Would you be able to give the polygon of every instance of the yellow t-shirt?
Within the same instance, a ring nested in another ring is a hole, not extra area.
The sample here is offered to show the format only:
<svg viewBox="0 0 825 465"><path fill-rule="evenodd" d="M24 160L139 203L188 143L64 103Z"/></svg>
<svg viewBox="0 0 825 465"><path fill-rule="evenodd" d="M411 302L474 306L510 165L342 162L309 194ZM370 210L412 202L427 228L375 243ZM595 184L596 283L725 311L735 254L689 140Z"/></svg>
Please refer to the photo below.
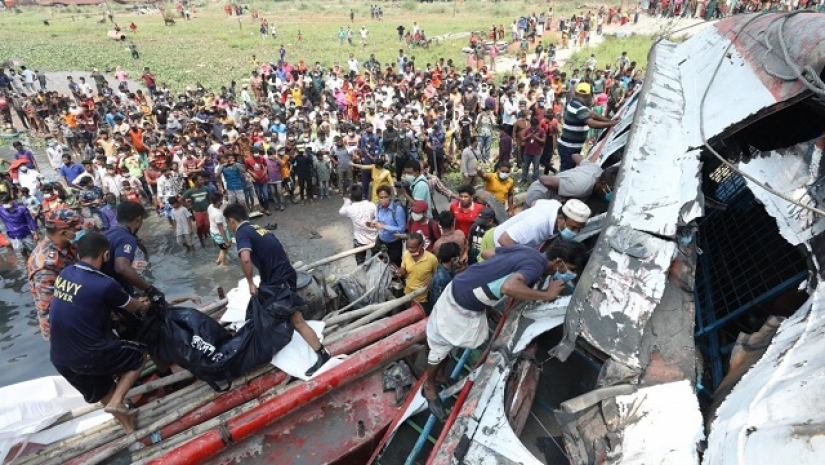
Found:
<svg viewBox="0 0 825 465"><path fill-rule="evenodd" d="M408 251L405 251L402 256L401 266L406 270L406 285L404 291L405 294L409 294L422 287L427 286L433 277L438 267L438 260L435 255L425 250L422 257L416 262ZM427 301L427 291L415 298L416 301L422 303Z"/></svg>
<svg viewBox="0 0 825 465"><path fill-rule="evenodd" d="M303 97L301 88L293 88L290 90L291 96L296 105L297 106L301 106Z"/></svg>
<svg viewBox="0 0 825 465"><path fill-rule="evenodd" d="M505 180L500 180L497 173L487 173L485 179L485 190L493 194L500 202L506 206L508 195L513 191L514 182L512 178L509 178Z"/></svg>
<svg viewBox="0 0 825 465"><path fill-rule="evenodd" d="M372 202L376 204L378 200L377 195L377 188L383 185L392 186L393 184L393 180L392 175L390 171L384 168L380 169L374 166L371 169L371 177Z"/></svg>

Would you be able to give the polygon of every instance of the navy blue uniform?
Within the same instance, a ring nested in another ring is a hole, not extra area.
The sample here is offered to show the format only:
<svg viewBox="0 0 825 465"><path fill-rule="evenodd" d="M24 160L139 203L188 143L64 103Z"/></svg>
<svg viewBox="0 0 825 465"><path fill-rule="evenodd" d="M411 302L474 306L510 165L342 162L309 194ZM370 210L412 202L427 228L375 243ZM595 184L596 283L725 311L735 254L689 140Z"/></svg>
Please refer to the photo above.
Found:
<svg viewBox="0 0 825 465"><path fill-rule="evenodd" d="M297 273L292 266L282 245L275 235L263 228L245 221L238 228L236 232L236 242L238 254L244 250L249 250L252 263L259 272L261 279L261 285L268 285L288 287L294 290L297 283Z"/></svg>
<svg viewBox="0 0 825 465"><path fill-rule="evenodd" d="M126 307L131 298L118 282L82 261L63 270L55 281L53 298L50 308L51 337L50 358L57 371L84 395L85 400L91 403L99 401L108 393L114 384L113 376L139 368L144 360L145 349L141 344L113 339L109 327L109 315L112 310Z"/></svg>
<svg viewBox="0 0 825 465"><path fill-rule="evenodd" d="M134 294L133 286L122 277L117 274L115 270L115 259L119 257L127 258L130 262L134 261L136 251L138 247L138 238L123 226L118 225L102 233L110 240L110 258L108 262L104 263L101 271L107 275L115 279L130 295Z"/></svg>

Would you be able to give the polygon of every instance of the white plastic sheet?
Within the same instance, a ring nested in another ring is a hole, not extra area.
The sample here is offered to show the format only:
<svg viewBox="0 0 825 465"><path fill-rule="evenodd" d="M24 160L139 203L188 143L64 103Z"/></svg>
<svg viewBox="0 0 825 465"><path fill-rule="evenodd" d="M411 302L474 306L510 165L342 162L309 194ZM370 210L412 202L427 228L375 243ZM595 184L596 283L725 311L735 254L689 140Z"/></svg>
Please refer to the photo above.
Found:
<svg viewBox="0 0 825 465"><path fill-rule="evenodd" d="M0 388L0 462L2 462L13 446L19 443L28 443L47 444L64 439L113 418L101 410L50 429L46 429L64 414L76 408L86 405L82 395L63 378L59 376L50 376L36 379Z"/></svg>
<svg viewBox="0 0 825 465"><path fill-rule="evenodd" d="M306 371L316 363L317 359L317 354L301 336L297 331L293 333L291 342L272 357L271 364L293 377L306 381L320 374L341 364L346 358L346 356L340 355L334 357L325 364L311 377L305 376ZM322 321L307 321L308 326L316 333L320 341L323 342L323 330L326 324Z"/></svg>

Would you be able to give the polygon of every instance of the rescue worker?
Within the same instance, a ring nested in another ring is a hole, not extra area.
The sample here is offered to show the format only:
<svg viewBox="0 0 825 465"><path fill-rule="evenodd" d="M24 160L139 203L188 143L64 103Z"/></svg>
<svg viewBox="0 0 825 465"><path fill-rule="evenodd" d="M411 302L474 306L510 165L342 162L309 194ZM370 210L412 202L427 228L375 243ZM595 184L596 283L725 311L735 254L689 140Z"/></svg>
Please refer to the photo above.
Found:
<svg viewBox="0 0 825 465"><path fill-rule="evenodd" d="M446 416L444 407L438 395L436 383L446 380L444 369L449 354L454 347L477 349L488 337L488 325L486 311L505 296L524 301L553 301L565 290L585 263L585 251L583 245L575 242L562 240L554 243L545 254L533 248L522 245L514 245L484 252L485 261L469 267L448 284L433 307L427 326L428 363L427 376L422 392L433 415L443 422ZM545 291L532 288L546 275L553 275L553 280Z"/></svg>
<svg viewBox="0 0 825 465"><path fill-rule="evenodd" d="M109 258L103 266L102 271L119 282L129 295L135 295L135 288L144 292L152 303L157 303L165 300L164 294L142 277L134 267L136 250L140 249L144 254L148 263L149 254L136 235L142 225L146 211L142 205L134 202L125 201L118 206L116 220L118 224L103 233L109 241L110 247Z"/></svg>
<svg viewBox="0 0 825 465"><path fill-rule="evenodd" d="M146 305L131 297L118 282L100 271L111 255L109 241L102 233L88 232L77 244L78 262L65 268L56 279L54 285L54 297L50 307L51 341L50 359L58 372L82 394L88 403L102 402L105 412L112 414L121 424L128 435L135 431L134 412L129 410L124 401L126 394L140 376L145 363L146 348L141 344L130 341L112 339L109 329L109 316L112 311L141 312L146 310Z"/></svg>
<svg viewBox="0 0 825 465"><path fill-rule="evenodd" d="M296 293L297 273L290 262L285 250L275 235L259 226L250 224L246 207L236 203L225 207L224 216L229 227L234 234L243 273L248 283L250 295L258 297L263 305L267 306L274 303L283 309L283 316L289 319L295 329L317 354L318 358L315 364L307 370L306 377L311 376L332 357L321 343L316 334L307 324L300 309L306 306L306 302ZM253 264L260 274L260 285L256 286L253 279Z"/></svg>
<svg viewBox="0 0 825 465"><path fill-rule="evenodd" d="M45 220L46 236L35 247L27 263L27 276L30 283L42 337L49 342L49 307L54 295L54 283L59 274L68 266L74 264L77 260L75 244L83 235L81 215L75 211L67 208L59 208L46 213Z"/></svg>

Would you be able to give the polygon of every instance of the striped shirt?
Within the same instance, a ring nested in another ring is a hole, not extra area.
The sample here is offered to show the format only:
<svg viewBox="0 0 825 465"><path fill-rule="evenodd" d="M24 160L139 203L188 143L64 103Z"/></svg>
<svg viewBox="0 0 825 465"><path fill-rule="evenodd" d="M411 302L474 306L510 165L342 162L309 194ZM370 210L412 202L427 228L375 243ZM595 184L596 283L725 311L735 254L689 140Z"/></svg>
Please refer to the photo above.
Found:
<svg viewBox="0 0 825 465"><path fill-rule="evenodd" d="M557 144L573 149L580 149L584 144L587 138L589 128L586 122L590 117L590 112L587 106L583 102L573 99L566 105L563 120L562 132Z"/></svg>

